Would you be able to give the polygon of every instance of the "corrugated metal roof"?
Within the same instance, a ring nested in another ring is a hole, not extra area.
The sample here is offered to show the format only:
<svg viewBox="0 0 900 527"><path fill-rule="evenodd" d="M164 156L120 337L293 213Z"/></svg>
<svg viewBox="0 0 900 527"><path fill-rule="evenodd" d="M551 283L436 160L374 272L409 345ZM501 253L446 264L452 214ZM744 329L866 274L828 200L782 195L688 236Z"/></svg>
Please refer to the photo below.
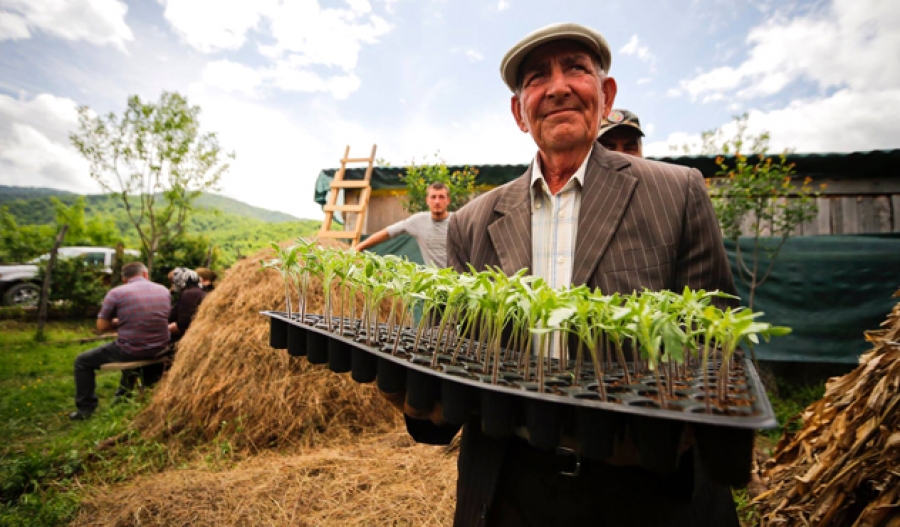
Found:
<svg viewBox="0 0 900 527"><path fill-rule="evenodd" d="M794 163L797 172L796 177L811 177L815 179L900 178L900 149L838 153L792 153L787 155L787 162ZM500 185L518 177L526 170L528 164L515 164L509 165L492 164L488 165L473 165L479 172L477 185ZM696 168L706 177L714 177L719 169L715 163L716 155L650 157L650 159ZM405 172L405 167L375 167L372 177L372 188L401 188L405 186L398 176ZM325 203L325 197L332 179L337 169L325 169L320 174L316 184L315 200L320 203ZM353 168L346 171L345 178L358 180L364 177L365 168ZM447 167L452 171L464 168L461 164ZM728 160L733 160L733 156L724 156ZM778 156L770 153L769 157Z"/></svg>

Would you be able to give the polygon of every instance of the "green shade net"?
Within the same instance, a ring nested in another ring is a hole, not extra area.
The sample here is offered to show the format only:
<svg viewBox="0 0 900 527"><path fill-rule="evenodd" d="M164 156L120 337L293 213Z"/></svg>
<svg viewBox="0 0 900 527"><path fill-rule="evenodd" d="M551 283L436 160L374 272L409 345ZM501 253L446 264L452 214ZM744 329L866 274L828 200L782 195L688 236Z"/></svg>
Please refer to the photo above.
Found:
<svg viewBox="0 0 900 527"><path fill-rule="evenodd" d="M878 329L898 300L891 295L900 287L900 234L865 235L810 236L789 238L778 255L771 276L756 292L753 310L764 312L763 321L793 328L792 334L761 343L755 348L759 360L780 361L857 363L859 355L872 347L864 339L864 330ZM749 286L740 278L735 262L735 243L726 240L726 246L739 295L746 301L749 297ZM740 238L741 254L750 254L753 249L753 238ZM777 244L778 239L763 239L764 243L771 245ZM763 256L761 268L770 261Z"/></svg>

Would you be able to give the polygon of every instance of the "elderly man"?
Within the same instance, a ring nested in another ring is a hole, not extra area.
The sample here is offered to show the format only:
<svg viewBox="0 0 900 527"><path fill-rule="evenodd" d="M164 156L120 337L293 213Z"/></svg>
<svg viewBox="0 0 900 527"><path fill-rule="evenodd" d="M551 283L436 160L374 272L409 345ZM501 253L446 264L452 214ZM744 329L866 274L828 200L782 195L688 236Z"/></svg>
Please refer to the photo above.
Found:
<svg viewBox="0 0 900 527"><path fill-rule="evenodd" d="M523 268L557 286L582 283L607 293L690 288L734 292L734 288L721 237L701 174L695 170L664 164L606 150L596 144L602 116L609 115L616 93L616 81L607 76L612 56L604 38L591 29L574 24L556 24L531 33L510 49L500 65L503 80L512 91L511 109L518 127L532 137L539 149L530 167L521 177L476 199L451 218L448 235L448 264L461 272L470 264L479 270L496 265L510 275ZM460 450L455 525L562 525L645 526L738 526L735 508L728 488L709 481L700 470L688 440L677 471L660 475L640 468L631 442L623 441L612 458L599 462L535 449L523 438L494 439L483 434L476 419L464 426ZM440 409L427 416L414 413L406 404L408 430L417 441L435 444L449 443L458 428L441 423Z"/></svg>
<svg viewBox="0 0 900 527"><path fill-rule="evenodd" d="M118 336L116 341L79 354L74 363L76 394L75 398L77 410L69 415L72 420L87 420L98 406L98 399L95 393L95 371L105 363L139 361L154 357L167 348L170 338L168 322L171 304L169 291L166 287L149 281L147 266L139 262L131 262L122 267L122 278L125 284L114 288L106 294L97 321L97 331L104 332L117 328ZM124 374L119 388L128 389L127 380Z"/></svg>
<svg viewBox="0 0 900 527"><path fill-rule="evenodd" d="M425 264L440 267L446 267L446 243L448 220L453 214L448 211L449 203L449 188L441 182L434 182L427 189L426 203L430 212L422 212L415 214L376 233L352 248L356 251L362 251L407 232L415 239L420 249Z"/></svg>
<svg viewBox="0 0 900 527"><path fill-rule="evenodd" d="M615 109L602 120L598 140L601 145L606 149L639 157L643 157L642 150L642 140L643 134L638 117L630 111L622 109Z"/></svg>

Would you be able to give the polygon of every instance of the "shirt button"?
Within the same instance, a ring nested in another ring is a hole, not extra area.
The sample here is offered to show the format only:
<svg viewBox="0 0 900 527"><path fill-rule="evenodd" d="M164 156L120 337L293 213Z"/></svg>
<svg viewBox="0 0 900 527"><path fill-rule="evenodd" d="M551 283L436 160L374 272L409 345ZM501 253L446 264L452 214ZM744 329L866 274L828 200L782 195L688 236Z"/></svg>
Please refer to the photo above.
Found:
<svg viewBox="0 0 900 527"><path fill-rule="evenodd" d="M559 264L560 263L561 264L565 262L565 257L561 256L559 256L557 260Z"/></svg>
<svg viewBox="0 0 900 527"><path fill-rule="evenodd" d="M540 210L541 206L540 202L536 202L535 204L535 208Z"/></svg>
<svg viewBox="0 0 900 527"><path fill-rule="evenodd" d="M566 216L565 211L561 211L558 213L558 217L564 219Z"/></svg>

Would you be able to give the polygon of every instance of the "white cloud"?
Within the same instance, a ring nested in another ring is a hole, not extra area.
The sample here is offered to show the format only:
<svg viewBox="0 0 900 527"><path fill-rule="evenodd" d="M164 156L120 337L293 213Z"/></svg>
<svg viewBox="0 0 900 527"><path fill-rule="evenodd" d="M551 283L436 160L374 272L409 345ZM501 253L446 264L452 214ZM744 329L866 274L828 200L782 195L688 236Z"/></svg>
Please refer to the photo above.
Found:
<svg viewBox="0 0 900 527"><path fill-rule="evenodd" d="M0 93L0 172L3 184L22 186L43 186L66 189L77 192L95 192L99 190L89 179L87 163L69 142L68 133L77 129L77 105L71 99L56 97L49 94L41 94L29 100L18 100Z"/></svg>
<svg viewBox="0 0 900 527"><path fill-rule="evenodd" d="M478 50L472 49L467 49L465 52L466 57L471 61L474 62L480 61L484 59L484 57Z"/></svg>
<svg viewBox="0 0 900 527"><path fill-rule="evenodd" d="M846 152L896 148L900 130L900 89L884 90L871 93L861 93L843 89L830 96L793 101L784 108L769 111L749 110L747 133L755 136L764 131L771 133L771 152L777 152L787 149L803 152ZM645 152L648 156L671 155L669 147L687 144L700 145L700 135L679 132L671 134L668 138L645 145ZM735 130L733 123L725 123L722 127L725 137L732 137Z"/></svg>
<svg viewBox="0 0 900 527"><path fill-rule="evenodd" d="M634 34L626 45L619 49L619 53L620 53L626 56L634 56L648 65L651 72L655 72L655 63L656 59L654 54L650 51L648 46L640 44L639 38L637 34Z"/></svg>
<svg viewBox="0 0 900 527"><path fill-rule="evenodd" d="M164 16L187 43L204 53L238 49L246 44L250 30L268 31L266 44L257 43L256 49L268 62L252 71L240 69L235 63L216 65L209 74L210 78L224 77L223 89L257 96L256 90L265 85L286 91L329 92L337 99L344 99L359 88L360 80L353 72L363 45L373 44L392 28L385 20L372 12L372 7L368 0L349 0L345 9L322 9L316 0L287 3L265 0L257 2L210 0L162 0L166 6ZM330 74L324 72L336 68L342 73ZM247 73L246 79L229 80Z"/></svg>
<svg viewBox="0 0 900 527"><path fill-rule="evenodd" d="M856 90L888 89L900 84L900 68L885 66L896 64L900 55L900 10L892 3L875 0L835 0L828 8L792 18L775 18L750 30L746 40L750 48L746 60L736 66L722 66L680 82L680 89L696 100L715 94L731 94L743 100L776 94L797 80L807 80L824 89L846 86Z"/></svg>
<svg viewBox="0 0 900 527"><path fill-rule="evenodd" d="M31 37L25 18L14 13L0 11L0 41L7 40L17 40Z"/></svg>
<svg viewBox="0 0 900 527"><path fill-rule="evenodd" d="M510 8L511 4L508 0L500 0L497 5L496 8L498 12L501 12L506 10Z"/></svg>
<svg viewBox="0 0 900 527"><path fill-rule="evenodd" d="M226 49L238 49L244 44L248 30L255 28L259 23L262 11L270 6L271 2L267 0L249 2L239 1L205 0L159 0L165 7L163 15L170 23L177 33L191 46L205 53Z"/></svg>
<svg viewBox="0 0 900 527"><path fill-rule="evenodd" d="M262 75L256 70L245 65L226 60L219 60L207 63L202 74L202 82L208 86L217 88L227 92L239 92L252 97L262 82Z"/></svg>
<svg viewBox="0 0 900 527"><path fill-rule="evenodd" d="M41 2L34 0L0 0L0 40L29 38L34 30L41 31L62 39L74 41L82 40L97 45L112 45L125 52L125 42L133 41L133 35L125 20L128 9L127 5L119 0L62 0Z"/></svg>

